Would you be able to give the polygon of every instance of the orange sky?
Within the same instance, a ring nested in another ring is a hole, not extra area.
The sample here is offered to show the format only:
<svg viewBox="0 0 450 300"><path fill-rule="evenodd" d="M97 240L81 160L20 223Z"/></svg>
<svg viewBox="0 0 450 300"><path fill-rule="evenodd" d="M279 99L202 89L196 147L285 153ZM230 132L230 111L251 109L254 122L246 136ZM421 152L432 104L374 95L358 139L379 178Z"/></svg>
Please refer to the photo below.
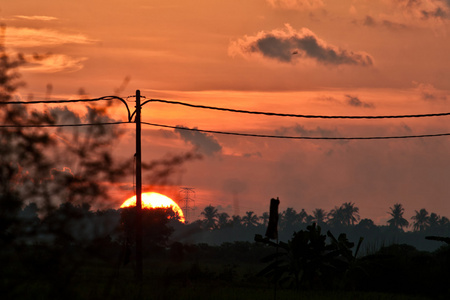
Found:
<svg viewBox="0 0 450 300"><path fill-rule="evenodd" d="M23 52L30 61L21 71L27 86L19 91L21 97L45 98L51 84L51 98L76 97L81 87L89 96L96 97L118 93L122 96L132 95L139 88L145 97L186 101L193 103L254 110L304 114L349 115L413 114L450 111L450 79L449 40L450 2L446 0L340 0L271 0L221 1L199 0L61 1L5 0L0 3L0 22L6 25L5 45L10 53ZM198 210L211 203L232 214L237 211L233 204L233 193L237 193L240 213L268 211L270 197L280 197L282 210L289 206L311 213L314 208L329 210L347 201L356 202L362 217L373 218L379 225L386 221L388 208L397 202L403 203L408 217L421 208L449 217L450 138L378 141L312 141L278 140L197 134L143 126L143 159L157 159L169 153L181 153L197 146L204 159L186 164L173 183L196 188ZM154 103L144 106L143 121L207 129L268 134L319 136L359 136L420 134L450 132L449 118L357 121L296 119L252 116L198 110ZM130 129L117 146L122 156L133 155L129 145L134 143L134 130ZM125 113L114 118L125 120ZM119 89L125 81L125 89Z"/></svg>

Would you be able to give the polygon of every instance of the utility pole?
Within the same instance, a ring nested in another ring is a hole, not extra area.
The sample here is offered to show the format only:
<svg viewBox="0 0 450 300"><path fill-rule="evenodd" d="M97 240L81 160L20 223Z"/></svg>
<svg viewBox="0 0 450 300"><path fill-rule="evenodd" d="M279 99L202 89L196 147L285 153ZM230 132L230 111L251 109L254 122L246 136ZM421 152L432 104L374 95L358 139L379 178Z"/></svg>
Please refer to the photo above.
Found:
<svg viewBox="0 0 450 300"><path fill-rule="evenodd" d="M136 221L135 219L136 225L136 277L139 282L142 282L143 278L143 243L142 212L142 182L141 159L141 115L140 90L136 90L136 114L135 118L136 128Z"/></svg>
<svg viewBox="0 0 450 300"><path fill-rule="evenodd" d="M186 223L189 219L189 211L195 209L195 203L194 199L191 198L191 195L194 195L195 197L195 193L194 188L182 187L180 191L180 193L183 193L184 195L183 199L184 203L183 208L185 215ZM194 202L194 206L192 207L190 206L190 202Z"/></svg>

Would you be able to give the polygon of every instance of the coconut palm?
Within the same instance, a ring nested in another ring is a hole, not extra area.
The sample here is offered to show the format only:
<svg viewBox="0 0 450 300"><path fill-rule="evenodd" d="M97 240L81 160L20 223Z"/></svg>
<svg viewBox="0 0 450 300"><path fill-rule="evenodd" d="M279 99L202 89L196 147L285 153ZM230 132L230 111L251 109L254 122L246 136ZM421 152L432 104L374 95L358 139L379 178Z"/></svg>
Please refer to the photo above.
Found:
<svg viewBox="0 0 450 300"><path fill-rule="evenodd" d="M328 214L327 217L327 222L329 225L334 227L339 226L344 224L344 221L345 217L344 212L342 206L340 207L335 206Z"/></svg>
<svg viewBox="0 0 450 300"><path fill-rule="evenodd" d="M344 217L344 225L354 225L360 219L359 212L359 208L355 206L355 203L347 202L345 202L341 207L343 211Z"/></svg>
<svg viewBox="0 0 450 300"><path fill-rule="evenodd" d="M414 231L422 231L426 230L429 226L430 225L429 220L428 211L427 213L426 209L422 209L419 211L415 210L416 215L414 215L411 219L415 220L414 221L413 226Z"/></svg>
<svg viewBox="0 0 450 300"><path fill-rule="evenodd" d="M203 215L203 220L205 228L209 230L216 228L218 220L218 215L219 217L218 211L216 208L211 205L205 207L203 211L202 210L201 215Z"/></svg>
<svg viewBox="0 0 450 300"><path fill-rule="evenodd" d="M441 217L435 213L433 213L435 212L431 213L428 220L429 225L429 229L430 228L434 229L439 227L439 225Z"/></svg>
<svg viewBox="0 0 450 300"><path fill-rule="evenodd" d="M321 225L326 222L327 214L325 210L317 208L312 213L312 221L316 223L320 226Z"/></svg>
<svg viewBox="0 0 450 300"><path fill-rule="evenodd" d="M388 213L393 217L387 221L390 227L393 228L397 228L401 230L405 227L406 229L409 225L409 222L403 217L404 211L404 207L403 209L402 204L397 203L392 207L390 207L391 212Z"/></svg>
<svg viewBox="0 0 450 300"><path fill-rule="evenodd" d="M258 225L258 220L259 218L255 215L253 211L247 211L245 216L242 219L242 223L247 227L254 227Z"/></svg>
<svg viewBox="0 0 450 300"><path fill-rule="evenodd" d="M281 216L280 227L281 229L294 228L299 224L301 220L300 219L295 209L289 207L284 211L282 212Z"/></svg>
<svg viewBox="0 0 450 300"><path fill-rule="evenodd" d="M262 216L259 217L262 222L264 226L267 226L270 218L270 216L268 212L264 212L262 215Z"/></svg>
<svg viewBox="0 0 450 300"><path fill-rule="evenodd" d="M298 213L298 218L301 223L303 223L307 222L308 216L307 212L303 209L302 208L301 212Z"/></svg>
<svg viewBox="0 0 450 300"><path fill-rule="evenodd" d="M242 225L242 218L238 215L233 215L231 218L230 224L231 223L233 227L238 227Z"/></svg>
<svg viewBox="0 0 450 300"><path fill-rule="evenodd" d="M229 221L230 217L226 212L221 212L223 213L218 214L218 220L217 224L218 228L224 228L231 225Z"/></svg>

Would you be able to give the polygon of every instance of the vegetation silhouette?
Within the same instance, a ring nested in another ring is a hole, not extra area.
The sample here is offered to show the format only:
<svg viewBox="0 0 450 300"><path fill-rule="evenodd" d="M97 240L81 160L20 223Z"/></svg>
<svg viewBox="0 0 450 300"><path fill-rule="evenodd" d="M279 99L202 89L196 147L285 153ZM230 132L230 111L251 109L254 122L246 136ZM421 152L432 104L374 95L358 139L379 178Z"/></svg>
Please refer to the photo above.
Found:
<svg viewBox="0 0 450 300"><path fill-rule="evenodd" d="M287 286L292 288L301 289L330 289L341 284L345 281L345 276L355 259L362 241L361 237L354 255L352 253L353 243L349 242L345 234L340 234L337 240L329 230L326 235L321 234L321 228L314 223L303 230L294 233L293 238L286 243L284 242L274 243L268 238L264 238L260 235L255 235L255 241L277 248L277 252L262 259L262 261L270 264L259 273L259 274L270 278L273 283ZM327 235L330 239L330 243L326 244Z"/></svg>
<svg viewBox="0 0 450 300"><path fill-rule="evenodd" d="M266 232L270 215L264 211L260 217L251 209L244 216L228 214L209 204L203 211L200 220L186 224L181 223L170 210L161 209L144 212L145 252L145 285L139 286L133 281L133 209L116 210L105 207L112 197L107 184L124 182L132 173L132 159L119 159L112 154L112 145L123 133L119 128L100 126L84 128L59 128L52 134L42 128L0 127L0 299L140 299L144 297L155 299L227 299L241 295L245 298L268 299L267 286L274 278L297 291L280 290L280 297L293 298L306 289L360 292L384 292L440 298L448 299L449 245L440 246L442 242L448 243L450 223L448 218L421 208L413 218L412 231L408 231L408 222L401 221L404 210L400 203L394 205L389 226L377 225L370 219L361 219L355 203L347 202L327 212L319 207L310 215L303 209L298 212L290 206L279 214L279 239L289 241L275 243L261 237L254 243L254 236ZM17 67L27 62L21 54L13 58L2 51L0 55L0 121L6 125L48 125L67 122L100 122L108 119L112 103L101 103L90 106L83 116L67 107L49 108L41 112L24 105L6 105L1 103L11 100L19 87L23 85ZM155 184L168 184L184 163L201 158L196 152L169 155L143 164L145 178ZM259 260L264 257L274 264L263 272L267 279L256 276L263 266ZM364 236L364 246L353 254L354 241ZM275 244L286 251L273 256ZM337 239L331 233L324 235L321 230L340 233ZM342 299L349 294L336 295Z"/></svg>

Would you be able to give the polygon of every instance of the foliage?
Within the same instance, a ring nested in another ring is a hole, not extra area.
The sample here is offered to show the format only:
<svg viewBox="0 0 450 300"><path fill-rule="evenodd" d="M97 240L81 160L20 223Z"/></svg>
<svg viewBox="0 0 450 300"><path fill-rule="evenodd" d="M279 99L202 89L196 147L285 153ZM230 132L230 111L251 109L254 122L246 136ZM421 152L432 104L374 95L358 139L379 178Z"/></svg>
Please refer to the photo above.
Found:
<svg viewBox="0 0 450 300"><path fill-rule="evenodd" d="M404 211L402 204L397 203L393 205L395 206L394 207L390 207L391 212L389 214L393 217L387 221L390 227L397 228L401 230L408 227L409 226L409 222L403 217Z"/></svg>
<svg viewBox="0 0 450 300"><path fill-rule="evenodd" d="M360 239L355 255L352 254L353 243L349 242L345 234L340 234L337 239L328 231L326 235L321 234L321 228L315 224L308 226L306 231L301 231L294 233L293 238L286 243L284 242L275 243L259 235L255 235L255 241L264 243L277 249L275 253L264 258L263 261L270 264L259 273L269 278L274 283L298 288L332 288L341 280L350 267L355 258L362 239ZM326 241L327 236L330 238L331 242L327 244Z"/></svg>
<svg viewBox="0 0 450 300"><path fill-rule="evenodd" d="M205 207L201 214L202 215L204 219L203 218L205 228L209 230L215 229L217 225L218 219L219 214L217 209L211 205Z"/></svg>
<svg viewBox="0 0 450 300"><path fill-rule="evenodd" d="M422 209L419 211L415 211L416 214L411 218L414 222L413 225L414 231L425 231L430 225L429 221L429 217L428 213L426 209Z"/></svg>
<svg viewBox="0 0 450 300"><path fill-rule="evenodd" d="M143 237L145 244L144 248L148 251L167 246L167 244L169 237L173 232L173 228L169 224L171 219L177 218L176 213L169 207L167 208L146 208L142 209L142 215ZM129 207L127 208L122 208L120 212L121 216L121 227L124 233L124 242L130 245L135 238L135 223L136 207Z"/></svg>

